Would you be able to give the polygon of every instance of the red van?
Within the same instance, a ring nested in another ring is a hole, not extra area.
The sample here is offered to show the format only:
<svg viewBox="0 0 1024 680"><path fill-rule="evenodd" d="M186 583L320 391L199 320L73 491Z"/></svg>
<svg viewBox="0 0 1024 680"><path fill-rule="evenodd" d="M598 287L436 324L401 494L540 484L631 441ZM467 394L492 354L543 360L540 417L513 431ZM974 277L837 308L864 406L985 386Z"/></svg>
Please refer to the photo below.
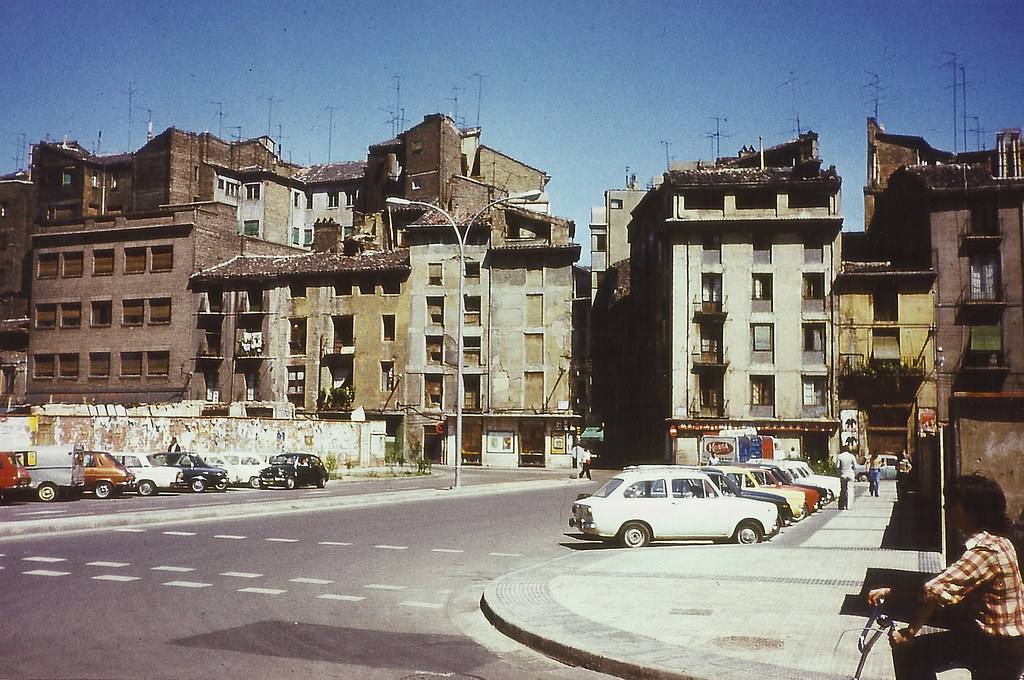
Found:
<svg viewBox="0 0 1024 680"><path fill-rule="evenodd" d="M31 485L31 477L19 454L12 452L0 452L0 502L2 502L5 492L26 488Z"/></svg>

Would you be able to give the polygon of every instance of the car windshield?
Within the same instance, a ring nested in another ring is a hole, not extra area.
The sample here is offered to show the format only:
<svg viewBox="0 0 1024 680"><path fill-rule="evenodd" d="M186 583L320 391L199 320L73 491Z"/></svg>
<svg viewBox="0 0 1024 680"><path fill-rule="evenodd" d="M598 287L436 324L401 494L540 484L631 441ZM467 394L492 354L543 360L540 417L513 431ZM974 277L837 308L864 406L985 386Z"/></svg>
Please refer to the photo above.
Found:
<svg viewBox="0 0 1024 680"><path fill-rule="evenodd" d="M613 478L592 495L595 497L603 498L607 497L623 484L624 480L620 478Z"/></svg>
<svg viewBox="0 0 1024 680"><path fill-rule="evenodd" d="M273 464L294 465L296 460L297 456L293 455L279 455L273 458L272 463Z"/></svg>

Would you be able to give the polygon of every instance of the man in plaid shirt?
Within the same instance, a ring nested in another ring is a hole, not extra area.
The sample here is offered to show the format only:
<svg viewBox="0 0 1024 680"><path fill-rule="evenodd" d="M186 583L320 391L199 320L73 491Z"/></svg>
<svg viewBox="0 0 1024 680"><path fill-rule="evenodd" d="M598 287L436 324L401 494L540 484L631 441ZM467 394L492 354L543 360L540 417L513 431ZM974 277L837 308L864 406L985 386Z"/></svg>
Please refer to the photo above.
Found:
<svg viewBox="0 0 1024 680"><path fill-rule="evenodd" d="M895 632L892 637L893 659L897 680L936 679L936 673L954 668L969 668L974 680L1017 680L1024 669L1024 589L1014 547L1006 536L1010 528L1004 493L996 482L977 474L958 477L946 488L946 512L949 525L967 537L966 550L960 558L924 585L917 607L908 626ZM963 602L971 621L962 628L915 637L936 607ZM869 592L868 601L874 604L890 593L890 588L879 588Z"/></svg>

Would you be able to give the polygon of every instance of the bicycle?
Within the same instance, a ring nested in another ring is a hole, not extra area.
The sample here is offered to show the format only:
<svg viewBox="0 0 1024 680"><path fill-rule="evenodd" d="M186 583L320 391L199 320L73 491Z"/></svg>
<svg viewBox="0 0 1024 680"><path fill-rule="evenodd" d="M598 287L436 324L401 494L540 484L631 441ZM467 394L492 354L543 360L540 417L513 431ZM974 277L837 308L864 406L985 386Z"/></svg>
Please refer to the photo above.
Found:
<svg viewBox="0 0 1024 680"><path fill-rule="evenodd" d="M884 634L890 641L897 627L895 622L886 614L881 611L884 601L882 597L875 606L858 637L857 646L861 656L856 671L850 680L859 680L871 651L878 639ZM843 638L842 634L834 651L838 650Z"/></svg>

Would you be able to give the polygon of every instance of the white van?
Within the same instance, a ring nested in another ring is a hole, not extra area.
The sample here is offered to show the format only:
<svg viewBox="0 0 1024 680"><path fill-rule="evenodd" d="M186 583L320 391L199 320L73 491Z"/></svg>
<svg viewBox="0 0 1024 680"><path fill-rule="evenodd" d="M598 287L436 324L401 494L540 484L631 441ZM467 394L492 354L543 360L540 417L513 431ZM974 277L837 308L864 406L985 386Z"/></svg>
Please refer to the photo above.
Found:
<svg viewBox="0 0 1024 680"><path fill-rule="evenodd" d="M34 490L39 500L47 502L53 501L60 497L71 497L85 490L85 474L83 454L67 446L40 446L32 449L17 451L31 477L30 488Z"/></svg>

